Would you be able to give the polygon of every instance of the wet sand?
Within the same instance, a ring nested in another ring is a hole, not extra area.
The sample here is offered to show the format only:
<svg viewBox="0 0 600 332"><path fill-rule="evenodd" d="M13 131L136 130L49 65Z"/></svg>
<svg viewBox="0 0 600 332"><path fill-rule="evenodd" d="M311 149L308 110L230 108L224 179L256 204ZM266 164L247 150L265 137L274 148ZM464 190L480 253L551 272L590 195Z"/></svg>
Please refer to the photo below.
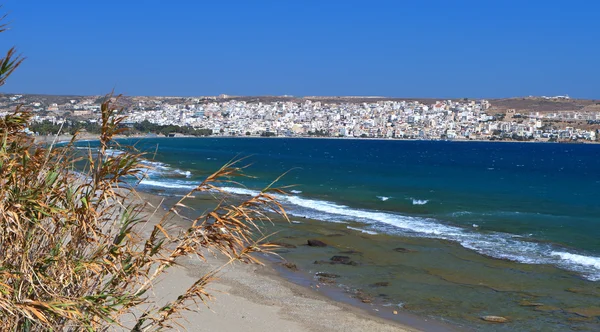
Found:
<svg viewBox="0 0 600 332"><path fill-rule="evenodd" d="M420 329L375 316L362 309L348 304L335 301L322 294L317 288L306 287L293 283L282 276L269 264L264 266L248 265L238 263L226 267L219 275L219 279L208 286L210 293L214 296L214 300L208 302L208 307L200 305L197 312L184 312L180 330L197 331L262 331L272 329L283 331L419 331ZM159 303L173 299L206 272L222 265L226 262L223 258L210 257L207 262L190 259L181 260L181 266L169 269L167 274L153 289L153 295ZM160 205L161 197L145 194L140 194L142 198L156 206ZM175 225L184 226L186 222L175 217L171 222ZM425 321L419 322L417 317L409 324L416 325L427 325ZM443 331L432 326L422 326L427 331L435 330ZM150 223L156 222L157 218L152 218ZM144 230L149 232L152 227L148 227Z"/></svg>

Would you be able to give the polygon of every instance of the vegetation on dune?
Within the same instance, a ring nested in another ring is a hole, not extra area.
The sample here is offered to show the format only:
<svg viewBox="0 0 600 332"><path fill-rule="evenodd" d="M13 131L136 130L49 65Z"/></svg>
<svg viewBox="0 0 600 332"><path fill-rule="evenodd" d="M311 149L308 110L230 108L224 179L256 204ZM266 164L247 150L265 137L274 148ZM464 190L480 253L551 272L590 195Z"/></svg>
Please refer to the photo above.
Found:
<svg viewBox="0 0 600 332"><path fill-rule="evenodd" d="M186 135L197 136L209 136L213 134L212 129L198 129L188 126L164 125L160 125L151 123L146 120L139 123L134 123L132 127L128 132L131 133L141 133L139 134L150 133L168 135L173 133L177 133Z"/></svg>
<svg viewBox="0 0 600 332"><path fill-rule="evenodd" d="M184 203L196 192L219 192L217 184L242 175L243 168L235 162L225 165L164 213L157 208L152 216L133 188L124 184L126 178L143 176L145 165L139 162L142 154L135 152L111 154L108 148L114 135L121 133L124 117L112 109L116 99L109 95L102 103L99 152L78 158L72 142L64 147L36 145L25 133L31 115L20 109L0 120L0 330L29 331L107 330L112 326L138 331L158 330L173 327L182 312L209 298L205 286L215 278L215 270L198 279L173 301L161 304L154 302L150 290L160 277L181 258L196 256L203 260L207 253L220 253L229 258L229 262L258 263L252 253L269 251L273 246L261 243L260 223L268 219L266 211L278 213L287 218L281 206L267 190L243 202L234 204L224 200L214 209L189 220L189 227L183 229L169 226L170 219L187 208ZM12 48L0 62L0 86L18 66L22 60ZM83 172L74 172L74 164L83 158L88 166Z"/></svg>
<svg viewBox="0 0 600 332"><path fill-rule="evenodd" d="M209 136L213 134L212 129L198 129L188 126L164 125L153 124L146 120L139 123L135 123L130 126L121 125L128 130L123 133L127 135L140 134L148 134L148 133L160 135L179 134L194 136ZM40 135L53 135L59 133L75 134L84 130L89 133L94 134L100 134L102 129L101 125L96 123L92 123L85 121L68 121L64 123L54 123L47 120L42 122L29 124L29 130Z"/></svg>

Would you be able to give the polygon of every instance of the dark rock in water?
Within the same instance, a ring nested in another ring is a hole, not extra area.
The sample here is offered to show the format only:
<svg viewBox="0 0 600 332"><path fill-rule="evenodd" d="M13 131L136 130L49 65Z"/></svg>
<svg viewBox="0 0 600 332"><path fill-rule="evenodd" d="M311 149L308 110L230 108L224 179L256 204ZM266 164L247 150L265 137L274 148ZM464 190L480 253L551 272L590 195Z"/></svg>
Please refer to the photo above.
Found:
<svg viewBox="0 0 600 332"><path fill-rule="evenodd" d="M358 265L358 264L350 259L350 257L346 256L341 256L335 255L337 256L333 256L330 260L332 265L333 264L339 264L350 265L354 266Z"/></svg>
<svg viewBox="0 0 600 332"><path fill-rule="evenodd" d="M377 282L371 285L373 287L385 287L389 286L390 283L388 282Z"/></svg>
<svg viewBox="0 0 600 332"><path fill-rule="evenodd" d="M333 262L342 264L346 264L350 262L351 262L351 260L349 256L339 256L338 255L331 257L330 261L331 260Z"/></svg>
<svg viewBox="0 0 600 332"><path fill-rule="evenodd" d="M319 277L318 280L319 282L327 284L334 284L337 282L334 279L325 277Z"/></svg>
<svg viewBox="0 0 600 332"><path fill-rule="evenodd" d="M319 272L318 273L317 271L316 276L320 277L331 278L336 278L340 277L339 275L331 273Z"/></svg>
<svg viewBox="0 0 600 332"><path fill-rule="evenodd" d="M349 250L347 251L343 251L339 253L344 254L351 254L362 255L362 252L357 251L353 250Z"/></svg>
<svg viewBox="0 0 600 332"><path fill-rule="evenodd" d="M551 312L562 311L562 309L558 307L549 305L542 305L540 306L535 306L535 311L546 312Z"/></svg>
<svg viewBox="0 0 600 332"><path fill-rule="evenodd" d="M437 297L434 296L434 297L427 298L428 301L434 303L439 303L437 304L443 303L443 300L441 298Z"/></svg>
<svg viewBox="0 0 600 332"><path fill-rule="evenodd" d="M287 262L282 265L289 269L293 271L298 271L298 269L296 265L296 264L288 262Z"/></svg>
<svg viewBox="0 0 600 332"><path fill-rule="evenodd" d="M330 261L318 260L314 261L313 264L328 264L332 265L339 264L354 266L357 266L358 264L357 262L351 261L349 257L345 256L333 256Z"/></svg>
<svg viewBox="0 0 600 332"><path fill-rule="evenodd" d="M569 317L567 320L571 322L593 322L594 320L594 318L588 317L583 317L577 316L575 317Z"/></svg>
<svg viewBox="0 0 600 332"><path fill-rule="evenodd" d="M566 309L567 312L575 314L582 317L600 317L600 307L595 306L592 306L588 307L582 307L572 308Z"/></svg>
<svg viewBox="0 0 600 332"><path fill-rule="evenodd" d="M488 322L499 323L503 323L508 322L508 319L504 317L498 316L482 316L481 319Z"/></svg>
<svg viewBox="0 0 600 332"><path fill-rule="evenodd" d="M356 293L356 298L360 300L361 302L366 303L371 303L372 301L372 296L366 293L361 290L357 290Z"/></svg>
<svg viewBox="0 0 600 332"><path fill-rule="evenodd" d="M274 242L270 242L270 244L276 245L285 248L297 248L296 246L288 243L276 241L272 241Z"/></svg>
<svg viewBox="0 0 600 332"><path fill-rule="evenodd" d="M586 295L595 296L600 297L600 288L595 289L591 289L573 288L567 288L566 291L568 292Z"/></svg>
<svg viewBox="0 0 600 332"><path fill-rule="evenodd" d="M313 240L307 240L307 242L308 246L317 247L326 247L327 245L327 244L321 241L312 239Z"/></svg>
<svg viewBox="0 0 600 332"><path fill-rule="evenodd" d="M392 250L394 250L394 251L402 253L412 253L417 251L405 248L399 247Z"/></svg>
<svg viewBox="0 0 600 332"><path fill-rule="evenodd" d="M519 302L520 307L521 306L530 307L540 307L545 305L542 303L532 302L527 300L523 300Z"/></svg>

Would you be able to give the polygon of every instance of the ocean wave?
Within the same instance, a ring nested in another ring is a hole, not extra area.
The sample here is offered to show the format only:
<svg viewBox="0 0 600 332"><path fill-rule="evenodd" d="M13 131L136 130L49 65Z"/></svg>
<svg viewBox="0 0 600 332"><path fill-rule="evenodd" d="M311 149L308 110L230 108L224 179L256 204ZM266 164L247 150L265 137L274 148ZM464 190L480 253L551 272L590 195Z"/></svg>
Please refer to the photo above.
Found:
<svg viewBox="0 0 600 332"><path fill-rule="evenodd" d="M184 182L180 181L168 180L155 180L147 178L141 181L140 184L141 185L166 188L171 189L182 189L191 190L197 187L197 183L190 182L186 181Z"/></svg>
<svg viewBox="0 0 600 332"><path fill-rule="evenodd" d="M290 193L297 194L299 194L303 192L299 190L298 190L290 190Z"/></svg>
<svg viewBox="0 0 600 332"><path fill-rule="evenodd" d="M428 200L413 199L415 198L412 199L412 204L415 205L424 205L428 203L430 201Z"/></svg>
<svg viewBox="0 0 600 332"><path fill-rule="evenodd" d="M592 257L574 254L569 253L565 252L558 252L554 251L553 250L552 255L560 257L562 259L572 261L579 264L593 267L600 270L600 258L596 257Z"/></svg>
<svg viewBox="0 0 600 332"><path fill-rule="evenodd" d="M600 257L587 256L565 252L552 251L551 254L556 257L560 258L563 261L559 264L565 265L562 267L568 269L574 266L576 267L575 271L581 273L587 277L587 279L594 281L600 281ZM589 269L596 270L590 273Z"/></svg>
<svg viewBox="0 0 600 332"><path fill-rule="evenodd" d="M176 168L175 172L184 176L187 178L191 178L192 174L190 171L184 171L177 169Z"/></svg>
<svg viewBox="0 0 600 332"><path fill-rule="evenodd" d="M289 195L273 194L286 208L287 213L291 216L315 219L327 222L344 223L350 221L368 224L371 230L347 227L367 234L388 233L403 236L426 237L454 241L466 248L487 256L529 264L551 264L560 268L579 273L589 280L596 281L600 280L600 257L587 256L576 252L559 251L556 247L547 243L531 242L524 238L507 233L495 232L483 233L479 231L477 227L465 228L444 224L438 220L430 218L406 216L390 212L358 209L332 202L304 197L297 195ZM173 189L183 189L190 190L196 187L197 183L190 181L169 179L144 179L140 184ZM232 194L254 196L260 193L260 191L245 188L233 187L219 187L222 191ZM460 215L471 213L466 211L454 212Z"/></svg>
<svg viewBox="0 0 600 332"><path fill-rule="evenodd" d="M162 162L141 158L139 161L141 164L147 167L142 172L146 178L168 177L172 177L176 178L180 177L191 178L193 174L188 170L183 170L176 168L171 167L170 165ZM105 152L107 157L116 157L127 152L125 151L113 148L108 148ZM94 153L98 153L98 148L92 147L77 147L77 149L86 150L90 150Z"/></svg>
<svg viewBox="0 0 600 332"><path fill-rule="evenodd" d="M377 198L378 198L382 201L386 201L390 199L390 197L382 196L377 196Z"/></svg>
<svg viewBox="0 0 600 332"><path fill-rule="evenodd" d="M105 155L108 156L117 156L125 153L126 152L121 150L115 149L111 149L109 148L105 150ZM96 151L98 151L97 148Z"/></svg>
<svg viewBox="0 0 600 332"><path fill-rule="evenodd" d="M219 187L220 190L233 194L255 196L261 193L257 190L246 189L248 188L232 187Z"/></svg>
<svg viewBox="0 0 600 332"><path fill-rule="evenodd" d="M458 217L466 215L470 215L474 214L474 212L468 211L457 211L449 214L450 216L454 217Z"/></svg>
<svg viewBox="0 0 600 332"><path fill-rule="evenodd" d="M347 226L347 228L353 230L357 231L371 235L377 235L378 233L376 232L363 229Z"/></svg>
<svg viewBox="0 0 600 332"><path fill-rule="evenodd" d="M551 264L563 269L578 272L589 280L595 281L600 280L600 258L566 252L557 254L556 247L546 243L530 242L525 238L502 232L481 233L476 229L468 229L444 224L437 220L429 218L405 216L388 212L356 209L331 202L294 196L275 195L282 203L287 205L288 214L330 222L339 222L343 219L372 225L370 227L380 232L400 235L433 238L455 241L464 247L490 257L509 260L529 264ZM256 195L258 191L236 188L221 188L225 191L249 195Z"/></svg>

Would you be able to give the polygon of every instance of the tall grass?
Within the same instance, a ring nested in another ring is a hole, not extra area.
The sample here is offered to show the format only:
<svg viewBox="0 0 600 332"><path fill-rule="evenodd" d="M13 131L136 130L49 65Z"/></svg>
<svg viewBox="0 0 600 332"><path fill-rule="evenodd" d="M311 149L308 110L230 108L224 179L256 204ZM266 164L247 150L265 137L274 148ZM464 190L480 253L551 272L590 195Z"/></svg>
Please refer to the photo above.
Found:
<svg viewBox="0 0 600 332"><path fill-rule="evenodd" d="M230 262L258 263L252 253L271 250L271 245L260 243L260 223L269 220L267 210L287 217L283 208L267 190L243 202L234 204L223 201L212 210L190 219L188 228L169 227L169 220L187 208L186 203L196 192L219 192L218 183L243 175L243 168L236 162L226 164L160 216L153 216L134 189L125 183L126 178L143 176L145 166L140 162L142 154L132 150L116 156L108 151L114 137L123 130L118 126L126 118L112 107L116 99L109 95L101 107L101 129L99 152L80 156L73 147L74 140L65 146L38 145L24 133L32 114L17 108L13 114L0 119L0 331L105 330L116 327L139 331L158 330L175 326L182 311L210 298L206 287L219 270L214 270L198 279L173 301L160 305L154 302L150 289L179 258L195 256L203 259L207 253L219 253L226 256ZM12 48L0 62L0 86L23 60ZM75 164L83 158L88 167L82 172L75 172ZM151 231L143 232L150 225Z"/></svg>

